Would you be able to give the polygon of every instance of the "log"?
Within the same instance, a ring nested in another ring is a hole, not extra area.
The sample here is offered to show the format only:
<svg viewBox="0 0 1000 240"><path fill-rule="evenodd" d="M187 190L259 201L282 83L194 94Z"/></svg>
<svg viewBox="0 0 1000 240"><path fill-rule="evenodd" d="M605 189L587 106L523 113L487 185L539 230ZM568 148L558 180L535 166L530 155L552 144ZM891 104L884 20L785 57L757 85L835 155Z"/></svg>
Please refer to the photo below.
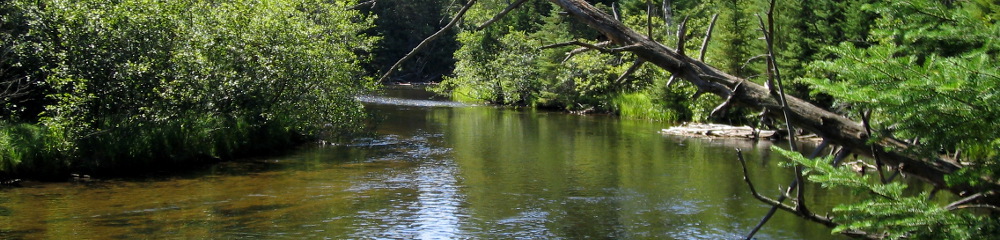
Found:
<svg viewBox="0 0 1000 240"><path fill-rule="evenodd" d="M796 127L815 134L854 151L859 154L868 155L878 154L883 162L895 166L904 165L902 171L950 191L960 196L967 196L984 191L1000 192L1000 184L990 180L986 186L975 187L968 185L947 186L944 176L962 169L961 165L943 158L924 158L907 152L909 145L905 142L890 138L876 139L874 148L867 143L869 137L862 124L835 113L825 110L799 98L790 96L786 99L790 116L784 116L781 103L763 86L729 74L647 38L622 24L611 16L599 10L582 0L549 0L583 23L600 32L616 45L631 46L629 50L645 61L666 70L696 86L699 90L717 95L725 99L732 95L733 104L756 109L766 109L767 114L774 119L785 119ZM1000 203L996 194L980 198L989 203ZM739 82L744 82L738 91L732 91ZM887 148L893 150L888 152L882 151Z"/></svg>
<svg viewBox="0 0 1000 240"><path fill-rule="evenodd" d="M757 129L747 126L734 126L718 124L685 123L679 126L674 126L667 129L662 129L661 132L663 134L683 136L692 136L712 138L736 138L753 139L757 135L763 138L770 138L781 134L777 131L769 130L761 130L757 133Z"/></svg>

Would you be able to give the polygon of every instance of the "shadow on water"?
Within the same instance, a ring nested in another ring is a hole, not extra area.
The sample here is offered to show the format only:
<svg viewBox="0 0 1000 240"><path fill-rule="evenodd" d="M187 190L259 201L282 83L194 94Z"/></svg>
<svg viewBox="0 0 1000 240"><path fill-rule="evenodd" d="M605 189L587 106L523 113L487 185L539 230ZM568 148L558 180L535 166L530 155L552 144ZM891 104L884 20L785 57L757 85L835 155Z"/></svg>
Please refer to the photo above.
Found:
<svg viewBox="0 0 1000 240"><path fill-rule="evenodd" d="M655 123L617 119L605 116L579 116L545 112L530 112L449 102L430 98L429 94L411 89L387 89L384 96L362 98L369 110L383 117L374 135L335 145L305 147L285 156L224 163L190 173L145 179L125 179L83 183L52 183L0 191L0 238L109 239L162 238L207 239L259 238L332 239L543 239L609 238L620 239L733 239L751 228L768 209L747 194L733 148L742 147L754 166L750 173L764 194L776 195L779 190L762 187L789 183L788 169L777 166L782 160L769 152L767 143L662 136L656 132L665 126ZM827 228L779 213L758 237L762 239L833 239ZM848 192L810 191L809 199L818 210L851 196Z"/></svg>

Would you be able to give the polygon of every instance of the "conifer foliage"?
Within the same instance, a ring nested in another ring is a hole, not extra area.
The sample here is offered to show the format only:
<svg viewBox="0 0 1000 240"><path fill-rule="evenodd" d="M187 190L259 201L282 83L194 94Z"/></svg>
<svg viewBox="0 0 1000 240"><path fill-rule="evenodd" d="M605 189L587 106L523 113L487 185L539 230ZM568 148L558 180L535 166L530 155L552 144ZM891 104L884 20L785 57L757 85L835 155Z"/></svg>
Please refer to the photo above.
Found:
<svg viewBox="0 0 1000 240"><path fill-rule="evenodd" d="M803 78L815 91L832 96L835 104L847 114L857 116L864 112L870 112L874 138L897 137L911 140L915 154L929 158L948 158L961 163L966 168L948 178L950 184L970 184L974 186L984 179L995 179L1000 166L1000 112L997 92L1000 88L1000 46L996 36L1000 36L997 5L988 1L923 1L885 1L863 5L863 10L878 16L871 30L868 42L845 42L825 48L835 57L810 64L812 71L823 78ZM973 194L964 201L945 203L926 192L910 196L903 194L906 185L898 182L882 183L871 175L859 175L843 167L834 168L825 160L809 160L796 153L782 152L793 160L808 167L812 173L809 179L829 187L844 187L857 190L867 197L855 203L845 203L834 209L834 220L840 224L834 231L862 231L891 239L907 238L920 239L991 239L1000 234L1000 224L996 217L996 206L974 203L977 195Z"/></svg>

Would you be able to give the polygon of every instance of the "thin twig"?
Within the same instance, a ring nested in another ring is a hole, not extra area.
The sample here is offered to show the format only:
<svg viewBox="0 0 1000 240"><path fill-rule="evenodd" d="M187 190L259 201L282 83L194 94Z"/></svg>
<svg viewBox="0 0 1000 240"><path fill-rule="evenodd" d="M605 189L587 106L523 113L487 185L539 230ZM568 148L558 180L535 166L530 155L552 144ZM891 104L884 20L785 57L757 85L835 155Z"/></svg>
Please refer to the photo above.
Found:
<svg viewBox="0 0 1000 240"><path fill-rule="evenodd" d="M985 194L981 193L978 193L971 195L962 199L955 201L944 207L945 209L950 211L953 210L960 209L959 206L967 206L969 202L970 203L976 200L985 196ZM992 206L992 208L996 209L997 207L996 206ZM989 205L987 204L981 204L982 205ZM980 204L976 204L976 205L980 205Z"/></svg>
<svg viewBox="0 0 1000 240"><path fill-rule="evenodd" d="M769 22L768 28L764 28L764 24L759 14L757 17L764 33L766 43L768 59L768 71L769 80L777 83L778 93L778 97L782 105L782 109L785 120L786 128L788 132L789 149L792 151L797 151L797 148L795 144L796 139L794 129L791 122L791 111L787 101L782 82L780 76L780 72L776 62L773 45L774 23L773 18L774 0L771 0L769 10L767 14Z"/></svg>
<svg viewBox="0 0 1000 240"><path fill-rule="evenodd" d="M378 83L384 83L399 66L404 62L416 55L415 53L418 52L424 48L431 42L443 35L450 29L456 25L462 18L465 14L478 0L470 0L455 16L448 24L432 35L425 39L414 48L406 55L390 67L386 72L378 81Z"/></svg>
<svg viewBox="0 0 1000 240"><path fill-rule="evenodd" d="M777 200L766 197L757 192L750 179L746 165L746 161L743 157L741 149L737 149L738 159L740 162L744 176L744 181L750 189L752 195L759 200L767 204L772 205L772 210L779 209L795 214L808 220L816 222L832 228L838 226L831 219L814 214L810 212L803 212L798 210L794 207L781 203L785 197L780 198ZM752 239L753 236L759 228L755 228L754 230L746 239ZM771 211L766 217L768 219L775 214ZM767 221L762 221L759 225L764 223Z"/></svg>
<svg viewBox="0 0 1000 240"><path fill-rule="evenodd" d="M484 29L495 22L498 21L508 14L508 13L517 8L527 1L528 0L519 0L519 1L512 3L506 8L491 19L477 27L475 31L480 31Z"/></svg>
<svg viewBox="0 0 1000 240"><path fill-rule="evenodd" d="M376 0L370 0L368 1L362 2L353 6L347 9L352 10L357 10L366 5L371 5L373 8L377 2Z"/></svg>
<svg viewBox="0 0 1000 240"><path fill-rule="evenodd" d="M879 156L879 152L875 145L876 144L870 144L871 152L876 164L876 169L882 184L886 184L887 180L884 174L883 169L883 163ZM871 110L866 110L861 113L862 123L867 135L869 142L871 142L872 134L871 126L870 124Z"/></svg>
<svg viewBox="0 0 1000 240"><path fill-rule="evenodd" d="M544 49L560 47L574 45L580 46L592 50L597 50L603 52L609 53L614 50L606 48L599 44L606 43L602 42L597 44L592 44L584 42L577 40L572 41L566 42L547 45L537 48L540 49Z"/></svg>
<svg viewBox="0 0 1000 240"><path fill-rule="evenodd" d="M668 88L674 83L676 79L676 75L672 73L666 84L666 88Z"/></svg>

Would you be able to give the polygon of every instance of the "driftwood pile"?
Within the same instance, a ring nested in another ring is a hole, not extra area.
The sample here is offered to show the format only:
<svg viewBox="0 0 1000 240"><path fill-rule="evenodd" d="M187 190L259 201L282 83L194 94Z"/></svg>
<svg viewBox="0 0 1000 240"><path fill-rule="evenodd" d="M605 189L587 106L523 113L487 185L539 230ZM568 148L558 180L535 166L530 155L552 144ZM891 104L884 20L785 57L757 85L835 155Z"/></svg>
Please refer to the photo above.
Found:
<svg viewBox="0 0 1000 240"><path fill-rule="evenodd" d="M668 135L709 138L725 138L748 139L756 139L781 140L787 138L787 132L784 130L767 130L757 129L747 126L735 126L719 124L689 123L685 123L678 126L674 126L667 129L662 129L660 133ZM820 142L822 139L813 134L796 136L796 141Z"/></svg>
<svg viewBox="0 0 1000 240"><path fill-rule="evenodd" d="M756 129L748 126L734 126L719 124L686 123L679 126L675 126L659 131L663 134L685 136L689 136L715 138L734 138L757 139L781 139L785 133L777 131Z"/></svg>

